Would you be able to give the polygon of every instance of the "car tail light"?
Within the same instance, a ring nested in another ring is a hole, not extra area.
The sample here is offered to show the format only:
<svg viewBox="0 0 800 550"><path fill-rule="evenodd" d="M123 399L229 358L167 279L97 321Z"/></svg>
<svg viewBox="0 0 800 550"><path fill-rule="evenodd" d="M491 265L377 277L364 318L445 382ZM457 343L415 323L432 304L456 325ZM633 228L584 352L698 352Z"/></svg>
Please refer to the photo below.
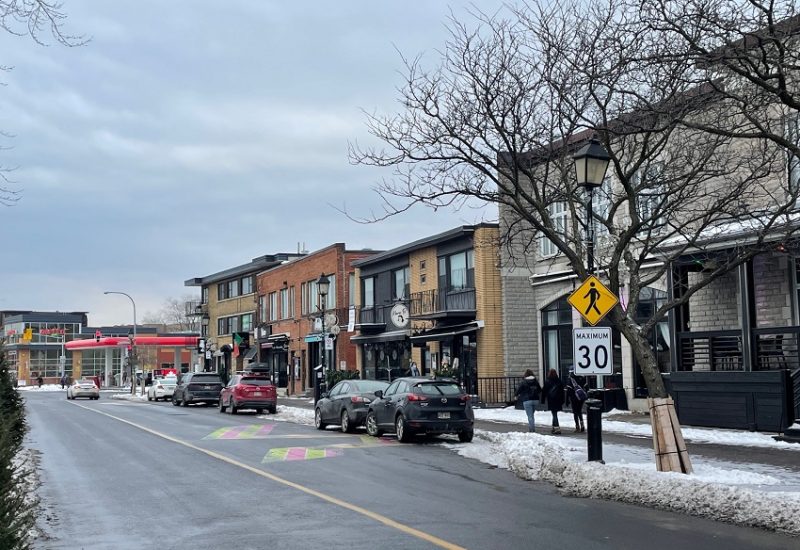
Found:
<svg viewBox="0 0 800 550"><path fill-rule="evenodd" d="M422 395L416 394L410 393L412 394L408 394L408 401L428 401L428 397Z"/></svg>
<svg viewBox="0 0 800 550"><path fill-rule="evenodd" d="M369 403L372 401L362 396L351 396L351 402L354 403Z"/></svg>

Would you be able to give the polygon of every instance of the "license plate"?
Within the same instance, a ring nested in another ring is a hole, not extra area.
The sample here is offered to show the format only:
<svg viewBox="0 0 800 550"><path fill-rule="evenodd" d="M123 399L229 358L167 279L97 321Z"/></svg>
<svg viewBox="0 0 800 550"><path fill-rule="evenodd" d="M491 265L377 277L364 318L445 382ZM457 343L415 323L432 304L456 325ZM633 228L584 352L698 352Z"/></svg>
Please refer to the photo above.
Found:
<svg viewBox="0 0 800 550"><path fill-rule="evenodd" d="M257 397L261 397L262 395L262 393L260 392L255 392L254 391L253 396Z"/></svg>
<svg viewBox="0 0 800 550"><path fill-rule="evenodd" d="M437 415L438 419L450 419L450 413L448 412L439 412Z"/></svg>
<svg viewBox="0 0 800 550"><path fill-rule="evenodd" d="M211 389L211 386L204 386L204 388L202 389L209 390Z"/></svg>

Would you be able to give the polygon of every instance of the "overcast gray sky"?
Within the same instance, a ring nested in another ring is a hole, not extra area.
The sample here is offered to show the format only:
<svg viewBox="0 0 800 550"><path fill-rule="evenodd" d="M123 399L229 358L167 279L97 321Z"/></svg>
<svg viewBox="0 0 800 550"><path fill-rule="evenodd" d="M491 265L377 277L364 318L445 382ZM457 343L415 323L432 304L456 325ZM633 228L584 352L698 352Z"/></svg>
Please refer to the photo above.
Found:
<svg viewBox="0 0 800 550"><path fill-rule="evenodd" d="M299 242L312 251L340 241L352 248L387 249L465 223L495 218L494 211L435 212L421 208L377 225L365 226L351 222L329 205L344 205L358 215L381 206L370 188L378 178L391 174L348 164L347 141L367 139L362 109L395 112L401 62L398 50L409 57L423 52L431 65L446 38L445 22L450 10L462 15L468 3L431 0L354 1L178 0L65 0L66 31L92 37L85 47L39 46L29 38L0 34L0 64L14 68L0 77L0 128L14 137L1 140L0 165L18 167L11 176L23 194L15 207L0 207L4 254L0 268L0 309L88 310L90 324L130 323L131 305L123 296L103 296L104 289L128 292L136 299L138 316L158 310L165 299L196 291L182 286L184 280L244 263L261 254L297 250ZM490 12L502 2L486 0L477 4Z"/></svg>

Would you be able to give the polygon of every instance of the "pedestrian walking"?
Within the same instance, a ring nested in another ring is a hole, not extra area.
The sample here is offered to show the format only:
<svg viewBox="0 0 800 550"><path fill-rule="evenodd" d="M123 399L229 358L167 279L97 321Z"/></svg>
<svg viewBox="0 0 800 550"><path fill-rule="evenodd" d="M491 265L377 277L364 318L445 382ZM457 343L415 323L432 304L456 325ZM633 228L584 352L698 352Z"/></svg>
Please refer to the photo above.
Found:
<svg viewBox="0 0 800 550"><path fill-rule="evenodd" d="M61 388L62 390L65 388L66 382L66 376L65 374L61 376L60 381Z"/></svg>
<svg viewBox="0 0 800 550"><path fill-rule="evenodd" d="M565 398L564 393L564 385L555 369L550 369L542 391L542 403L546 402L548 408L552 414L552 428L551 433L556 434L561 434L558 418L558 413L563 407Z"/></svg>
<svg viewBox="0 0 800 550"><path fill-rule="evenodd" d="M39 386L40 390L43 384L43 380L42 376L39 375L36 380L37 380L38 388Z"/></svg>
<svg viewBox="0 0 800 550"><path fill-rule="evenodd" d="M569 378L565 386L566 390L566 397L571 407L573 413L575 424L575 432L585 432L583 417L583 407L588 397L584 384L575 376L573 372L570 372Z"/></svg>
<svg viewBox="0 0 800 550"><path fill-rule="evenodd" d="M522 404L527 416L529 432L534 432L535 424L534 414L536 401L540 398L541 392L541 386L531 369L527 369L524 373L523 381L519 385L516 390L515 395Z"/></svg>

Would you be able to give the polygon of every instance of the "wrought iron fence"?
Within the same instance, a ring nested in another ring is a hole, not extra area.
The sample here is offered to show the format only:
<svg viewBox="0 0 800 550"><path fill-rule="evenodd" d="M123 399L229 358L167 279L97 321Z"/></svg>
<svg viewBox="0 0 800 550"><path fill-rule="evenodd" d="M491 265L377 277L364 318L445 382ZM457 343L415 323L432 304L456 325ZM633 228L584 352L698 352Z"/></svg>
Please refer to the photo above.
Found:
<svg viewBox="0 0 800 550"><path fill-rule="evenodd" d="M523 379L523 376L509 376L505 377L478 377L478 395L481 406L490 407L503 407L512 404L516 401L515 394L516 389Z"/></svg>
<svg viewBox="0 0 800 550"><path fill-rule="evenodd" d="M452 289L448 290L436 289L415 293L411 295L411 315L422 315L452 311L473 311L476 307L476 297L474 288L464 288L462 289Z"/></svg>

